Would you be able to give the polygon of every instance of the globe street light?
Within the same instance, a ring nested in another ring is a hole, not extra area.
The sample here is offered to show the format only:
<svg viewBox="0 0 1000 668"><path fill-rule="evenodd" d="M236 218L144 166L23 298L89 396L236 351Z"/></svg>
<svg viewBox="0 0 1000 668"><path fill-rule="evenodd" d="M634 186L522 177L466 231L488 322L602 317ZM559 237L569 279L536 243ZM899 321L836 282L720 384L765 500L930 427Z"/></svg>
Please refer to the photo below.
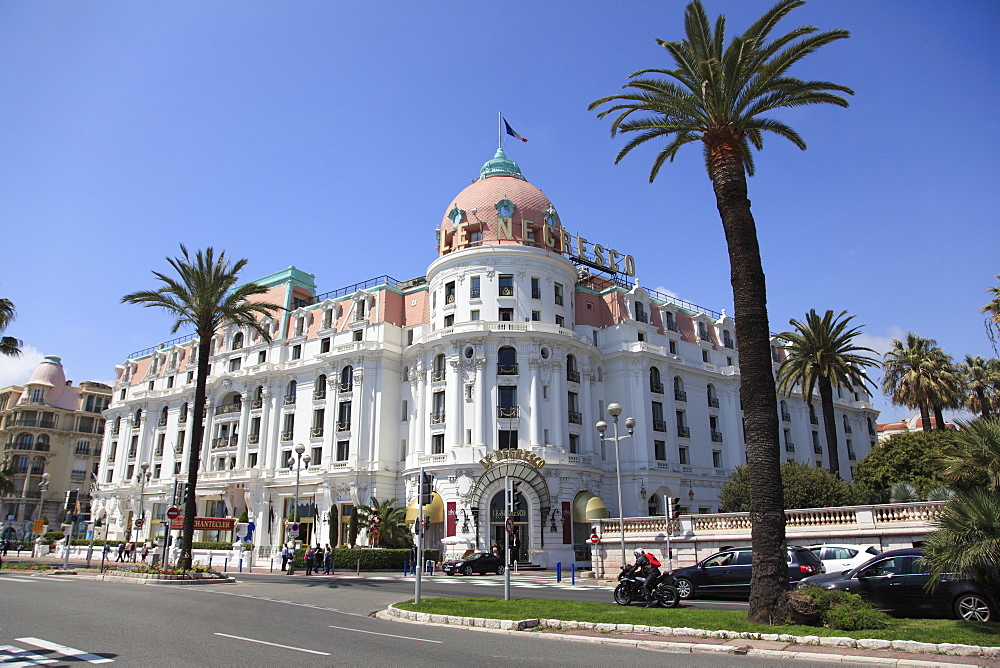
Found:
<svg viewBox="0 0 1000 668"><path fill-rule="evenodd" d="M618 499L621 549L623 566L627 563L627 559L625 543L624 514L623 506L619 441L633 436L636 421L631 416L624 421L629 434L619 437L618 426L619 417L623 411L620 404L614 401L608 405L607 412L612 418L614 426L614 435L613 439L615 444L617 489ZM604 441L608 423L602 420L597 422L595 426L602 441Z"/></svg>
<svg viewBox="0 0 1000 668"><path fill-rule="evenodd" d="M302 464L308 465L312 458L307 454L303 454L305 451L305 446L300 443L295 445L294 451L298 459L290 457L289 462L290 467L295 461L296 469L295 498L294 499L294 513L295 523L298 524L300 519L299 514L299 489L300 473Z"/></svg>

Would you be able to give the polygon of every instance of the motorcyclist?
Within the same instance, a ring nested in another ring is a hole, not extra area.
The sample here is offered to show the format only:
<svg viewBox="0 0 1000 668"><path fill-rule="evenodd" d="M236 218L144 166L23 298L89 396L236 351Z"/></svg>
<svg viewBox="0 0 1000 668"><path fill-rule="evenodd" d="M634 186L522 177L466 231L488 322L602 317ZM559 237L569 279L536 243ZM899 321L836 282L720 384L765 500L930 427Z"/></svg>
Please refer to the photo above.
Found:
<svg viewBox="0 0 1000 668"><path fill-rule="evenodd" d="M633 567L633 573L638 573L645 577L645 581L643 587L644 594L647 601L646 608L654 607L657 600L653 597L652 592L654 586L661 574L658 560L652 561L649 556L641 548L637 548L634 552L635 560Z"/></svg>

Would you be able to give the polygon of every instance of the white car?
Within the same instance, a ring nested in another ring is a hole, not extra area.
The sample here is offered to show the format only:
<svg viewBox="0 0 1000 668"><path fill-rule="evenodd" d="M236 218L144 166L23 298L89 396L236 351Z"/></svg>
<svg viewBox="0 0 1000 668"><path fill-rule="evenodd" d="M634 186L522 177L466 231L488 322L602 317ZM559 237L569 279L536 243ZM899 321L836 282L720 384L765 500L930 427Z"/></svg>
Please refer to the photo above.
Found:
<svg viewBox="0 0 1000 668"><path fill-rule="evenodd" d="M837 544L808 545L808 549L822 561L827 573L837 573L857 567L881 553L879 547L873 544L861 545Z"/></svg>

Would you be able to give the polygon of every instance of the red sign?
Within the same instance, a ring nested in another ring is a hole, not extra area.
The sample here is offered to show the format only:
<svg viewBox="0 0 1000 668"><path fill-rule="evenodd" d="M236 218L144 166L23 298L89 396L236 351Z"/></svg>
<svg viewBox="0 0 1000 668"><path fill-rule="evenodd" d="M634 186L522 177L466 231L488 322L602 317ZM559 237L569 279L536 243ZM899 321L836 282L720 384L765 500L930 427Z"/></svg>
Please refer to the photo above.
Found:
<svg viewBox="0 0 1000 668"><path fill-rule="evenodd" d="M230 531L235 528L236 520L233 518L222 518L194 517L194 530L207 530ZM183 517L178 517L172 520L171 529L179 529L183 528Z"/></svg>
<svg viewBox="0 0 1000 668"><path fill-rule="evenodd" d="M600 542L599 536L595 533L593 533L590 537L590 542L594 544L596 544Z"/></svg>
<svg viewBox="0 0 1000 668"><path fill-rule="evenodd" d="M176 506L172 506L166 510L166 514L167 518L171 520L177 519L180 515L180 511Z"/></svg>

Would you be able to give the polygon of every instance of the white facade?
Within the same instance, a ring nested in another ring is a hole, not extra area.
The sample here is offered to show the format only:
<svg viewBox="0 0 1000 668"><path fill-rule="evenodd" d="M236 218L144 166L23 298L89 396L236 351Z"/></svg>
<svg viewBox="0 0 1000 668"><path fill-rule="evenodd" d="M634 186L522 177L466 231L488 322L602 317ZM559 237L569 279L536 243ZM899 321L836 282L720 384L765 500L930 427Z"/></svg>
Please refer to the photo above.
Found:
<svg viewBox="0 0 1000 668"><path fill-rule="evenodd" d="M296 469L288 466L295 444L303 444L313 460L298 474L305 538L315 543L342 542L350 507L378 498L413 505L421 466L434 476L435 503L424 510L431 518L430 545L456 552L501 541L502 509L491 507L509 474L520 483L516 521L521 542L518 558L545 565L590 557L583 545L595 518L618 513L614 441L601 441L594 427L612 401L623 405L619 434L628 415L637 420L633 436L620 441L622 498L626 517L663 513L663 496L679 497L681 508L693 513L720 511L717 493L735 466L745 463L733 321L730 317L639 287L630 256L566 234L550 201L500 152L451 203L437 231L439 253L423 278L400 282L385 276L318 296L311 275L292 268L256 281L271 288L267 298L289 309L270 325L275 337L270 345L234 329L221 330L214 341L207 416L198 487L199 515L236 517L245 509L256 526L255 545L280 545L295 493ZM120 368L108 422L95 517L108 513L114 538L138 515L138 464L149 461L152 477L143 490L146 515L162 519L176 475L186 481L189 441L186 420L194 394L192 342L188 339L130 356ZM863 394L844 393L835 399L843 477L871 448L876 412ZM782 398L782 448L786 457L826 465L827 453L824 431L798 395ZM141 534L158 536L163 527L156 518Z"/></svg>

